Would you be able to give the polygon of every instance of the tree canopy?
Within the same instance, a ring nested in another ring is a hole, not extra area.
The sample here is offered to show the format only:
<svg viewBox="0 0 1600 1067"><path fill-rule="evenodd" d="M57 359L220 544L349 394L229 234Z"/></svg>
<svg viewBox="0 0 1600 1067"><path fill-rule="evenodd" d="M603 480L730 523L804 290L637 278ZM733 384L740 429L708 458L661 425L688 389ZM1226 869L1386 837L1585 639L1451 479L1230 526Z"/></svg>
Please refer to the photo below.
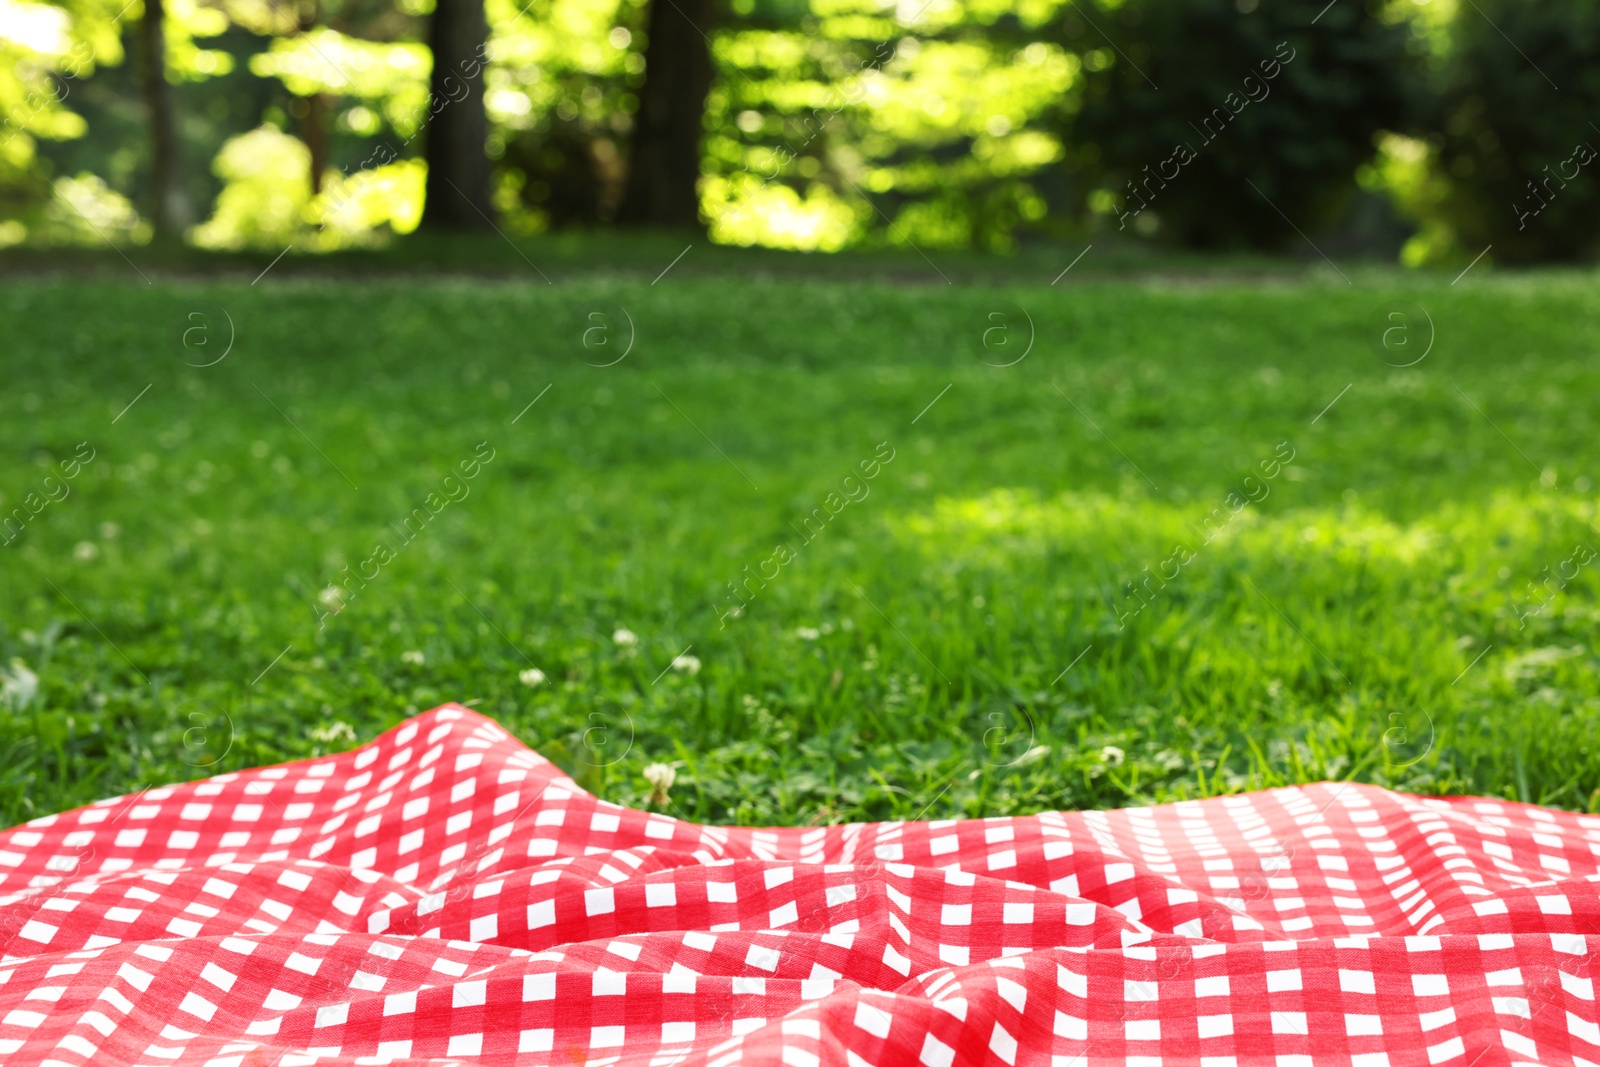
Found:
<svg viewBox="0 0 1600 1067"><path fill-rule="evenodd" d="M1535 0L1453 8L1444 0L1308 3L1250 0L663 0L0 0L0 245L145 241L164 228L199 246L333 248L385 242L422 224L529 234L557 228L644 224L701 227L717 242L827 251L863 244L1009 249L1020 240L1118 238L1201 247L1287 248L1304 232L1348 231L1376 217L1412 263L1461 257L1494 240L1514 259L1571 258L1594 250L1593 168L1577 161L1553 184L1527 188L1600 134L1579 120L1600 102L1591 54L1600 38L1600 4ZM1512 28L1541 59L1539 67L1504 40ZM1515 211L1518 195L1551 211Z"/></svg>

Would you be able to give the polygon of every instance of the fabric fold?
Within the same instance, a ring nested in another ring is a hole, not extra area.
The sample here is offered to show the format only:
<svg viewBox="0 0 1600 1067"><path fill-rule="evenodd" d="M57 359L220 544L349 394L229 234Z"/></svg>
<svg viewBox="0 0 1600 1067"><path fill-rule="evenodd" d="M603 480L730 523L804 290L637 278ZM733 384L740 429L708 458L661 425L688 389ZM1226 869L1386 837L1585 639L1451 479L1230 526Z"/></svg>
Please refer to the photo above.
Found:
<svg viewBox="0 0 1600 1067"><path fill-rule="evenodd" d="M1325 783L1143 808L1001 818L768 829L705 826L600 801L489 719L454 704L415 717L349 753L155 789L42 818L0 834L0 1063L13 1064L270 1067L317 1064L690 1065L1176 1065L1210 1066L1600 1064L1600 1028L1591 963L1600 947L1600 818L1483 798L1422 798L1349 783Z"/></svg>

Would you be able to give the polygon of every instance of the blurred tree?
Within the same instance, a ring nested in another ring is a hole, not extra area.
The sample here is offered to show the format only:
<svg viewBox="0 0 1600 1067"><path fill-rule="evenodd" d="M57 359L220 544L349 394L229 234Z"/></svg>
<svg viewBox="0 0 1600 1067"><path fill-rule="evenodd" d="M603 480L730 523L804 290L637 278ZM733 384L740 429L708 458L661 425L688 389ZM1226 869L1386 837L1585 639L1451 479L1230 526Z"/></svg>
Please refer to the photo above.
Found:
<svg viewBox="0 0 1600 1067"><path fill-rule="evenodd" d="M1492 257L1508 263L1575 259L1600 253L1600 26L1600 1L1586 0L1479 0L1459 11L1450 32L1430 136L1432 170L1445 190L1431 205L1411 201L1424 223L1442 219L1454 232L1461 253L1469 257L1492 243Z"/></svg>
<svg viewBox="0 0 1600 1067"><path fill-rule="evenodd" d="M1576 152L1594 102L1590 23L1598 0L1477 0L1479 8L1421 0L1357 0L1289 6L1285 0L945 0L888 6L881 0L487 0L239 0L156 0L179 142L194 202L220 191L213 218L193 235L210 246L341 247L410 231L423 207L424 153L434 159L433 211L457 210L455 225L484 226L477 208L514 233L623 220L706 226L716 241L826 250L864 243L1005 249L1032 233L1081 239L1086 223L1199 245L1273 246L1299 240L1272 204L1315 238L1354 190L1346 175L1394 197L1423 228L1406 252L1472 257L1493 239L1493 257L1575 256L1594 246L1587 152ZM140 239L150 230L131 205L157 205L154 126L144 128L145 61L82 77L121 58L114 18L128 0L0 0L0 102L7 117L0 143L0 241ZM1402 122L1407 38L1403 8L1448 26L1431 126ZM453 118L482 123L463 140L485 152L446 150ZM141 61L146 39L131 20L126 44ZM458 57L431 63L429 32ZM87 62L66 53L92 36ZM1547 102L1545 74L1562 86Z"/></svg>
<svg viewBox="0 0 1600 1067"><path fill-rule="evenodd" d="M195 233L199 243L217 247L295 243L307 248L329 248L381 239L381 225L409 233L421 208L421 164L405 157L428 118L430 53L417 39L427 8L410 0L306 0L291 8L280 7L276 0L230 0L236 19L248 19L251 29L271 40L267 49L249 59L252 73L277 79L290 96L282 109L275 103L264 110L260 126L224 144L212 167L225 184L211 219ZM282 188L282 176L292 167L311 177L296 190ZM282 134L297 119L299 141ZM415 203L405 202L415 188Z"/></svg>
<svg viewBox="0 0 1600 1067"><path fill-rule="evenodd" d="M645 0L547 0L507 18L505 0L496 0L490 6L494 60L485 90L491 124L490 156L498 161L495 194L503 225L524 233L549 228L593 226L614 221L626 181L625 149L646 64L635 44L644 21Z"/></svg>
<svg viewBox="0 0 1600 1067"><path fill-rule="evenodd" d="M629 155L627 184L617 220L621 224L701 228L699 185L705 106L714 76L710 38L715 22L714 0L651 0L646 35L644 82L639 90Z"/></svg>
<svg viewBox="0 0 1600 1067"><path fill-rule="evenodd" d="M1346 1L1326 6L1237 0L1229 5L1210 0L1078 0L1060 25L1066 45L1082 52L1087 75L1081 110L1063 116L1069 170L1089 179L1088 206L1112 227L1196 247L1278 248L1333 221L1355 190L1354 173L1375 152L1374 137L1380 130L1401 128L1407 117L1409 72L1416 67L1410 29L1395 9Z"/></svg>
<svg viewBox="0 0 1600 1067"><path fill-rule="evenodd" d="M708 100L703 201L714 240L828 251L864 241L919 247L1012 248L1018 233L1045 226L1046 204L1034 185L1063 154L1059 135L1042 121L1056 110L1071 112L1081 84L1079 57L1040 38L1063 0L1010 3L967 0L889 8L872 0L734 0L741 24L717 36L720 75Z"/></svg>
<svg viewBox="0 0 1600 1067"><path fill-rule="evenodd" d="M537 225L555 228L590 226L615 220L627 172L614 132L601 123L551 114L543 117L537 128L508 140L503 160L520 206L538 212Z"/></svg>
<svg viewBox="0 0 1600 1067"><path fill-rule="evenodd" d="M304 179L313 197L321 190L330 158L330 120L338 95L326 83L342 88L349 81L320 40L325 15L360 15L361 0L266 0L222 0L230 21L257 36L257 51L263 37L268 45L267 53L252 55L249 70L257 75L278 77L293 95L285 110L299 125L301 138L310 151ZM192 4L196 0L175 0Z"/></svg>
<svg viewBox="0 0 1600 1067"><path fill-rule="evenodd" d="M329 158L329 141L328 120L331 96L326 91L313 90L294 100L290 112L300 121L302 138L308 150L308 175L311 195L316 196L321 192ZM304 35L316 28L320 20L321 6L318 0L302 0L297 5L297 17L293 32L299 35Z"/></svg>
<svg viewBox="0 0 1600 1067"><path fill-rule="evenodd" d="M73 0L59 5L12 1L0 19L0 248L27 240L43 242L102 240L95 225L125 236L140 224L129 203L90 175L82 183L66 176L47 159L46 148L76 141L82 144L89 127L79 110L85 87L102 69L119 65L123 59L121 16L127 14L126 0Z"/></svg>
<svg viewBox="0 0 1600 1067"><path fill-rule="evenodd" d="M150 206L154 236L159 240L180 240L187 227L193 223L193 212L185 187L172 90L167 76L166 21L163 0L144 0L144 12L140 27L143 92L147 116L150 151Z"/></svg>
<svg viewBox="0 0 1600 1067"><path fill-rule="evenodd" d="M471 231L493 229L490 189L490 163L487 153L488 126L483 94L488 30L483 0L436 0L429 37L432 60L430 79L430 108L425 145L427 172L422 227L430 230Z"/></svg>

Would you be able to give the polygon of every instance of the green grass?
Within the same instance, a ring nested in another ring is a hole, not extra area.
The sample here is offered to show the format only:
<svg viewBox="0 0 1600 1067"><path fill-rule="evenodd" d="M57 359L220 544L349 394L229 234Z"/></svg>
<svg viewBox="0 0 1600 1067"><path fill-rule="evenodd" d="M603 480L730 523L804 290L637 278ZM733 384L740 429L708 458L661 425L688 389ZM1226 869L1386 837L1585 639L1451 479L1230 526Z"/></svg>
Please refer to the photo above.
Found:
<svg viewBox="0 0 1600 1067"><path fill-rule="evenodd" d="M746 272L581 274L574 280L428 278L227 280L13 279L1 288L0 491L8 514L84 441L96 456L0 555L0 663L19 658L42 679L34 701L0 711L0 821L6 824L117 792L341 748L447 699L470 702L619 803L645 804L647 762L678 763L670 811L697 820L779 823L971 815L1142 803L1333 777L1426 792L1477 792L1592 810L1600 803L1593 561L1531 614L1529 587L1596 543L1596 289L1590 275L1469 276L1460 283L1388 273L1160 282L1074 271L1067 282L944 285L825 276ZM1399 370L1373 352L1389 300L1421 304L1438 330L1427 359ZM408 545L396 529L483 441L494 456ZM881 446L894 456L808 544L795 527ZM319 627L320 594L370 559L381 541L395 556ZM982 347L996 312L1021 332L1023 308L1038 336L1026 360ZM1161 570L1181 543L1187 563L1134 614L1123 584ZM723 626L729 586L764 563L771 579ZM1276 473L1231 520L1225 501L1264 460ZM611 316L611 348L582 349L590 312ZM621 308L638 333L627 359L597 368L622 342ZM226 338L225 309L237 332L226 360L196 369ZM667 668L691 644L698 675ZM517 679L532 664L548 679L535 689Z"/></svg>

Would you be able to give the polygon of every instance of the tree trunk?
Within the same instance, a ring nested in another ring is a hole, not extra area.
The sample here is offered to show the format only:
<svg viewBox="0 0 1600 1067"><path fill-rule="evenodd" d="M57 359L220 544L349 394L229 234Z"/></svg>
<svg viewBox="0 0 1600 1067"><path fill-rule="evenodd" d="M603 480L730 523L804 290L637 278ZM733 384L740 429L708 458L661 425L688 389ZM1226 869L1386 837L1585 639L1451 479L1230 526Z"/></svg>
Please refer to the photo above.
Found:
<svg viewBox="0 0 1600 1067"><path fill-rule="evenodd" d="M193 218L183 181L180 147L178 139L171 88L165 74L164 0L145 0L145 11L141 26L141 45L144 73L144 95L149 125L151 157L150 179L153 229L157 239L180 239Z"/></svg>
<svg viewBox="0 0 1600 1067"><path fill-rule="evenodd" d="M324 174L329 164L327 125L327 114L329 110L328 95L319 93L305 98L305 116L302 123L303 139L308 147L310 158L310 188L313 197L321 194Z"/></svg>
<svg viewBox="0 0 1600 1067"><path fill-rule="evenodd" d="M431 101L425 146L427 169L422 228L440 231L464 231L492 229L493 210L490 195L490 164L486 154L488 128L482 93L484 58L488 29L482 0L437 0L431 24L432 72L430 78Z"/></svg>
<svg viewBox="0 0 1600 1067"><path fill-rule="evenodd" d="M704 105L714 76L709 38L713 21L713 0L652 0L648 17L645 78L634 119L627 186L618 218L620 225L701 227L698 190Z"/></svg>
<svg viewBox="0 0 1600 1067"><path fill-rule="evenodd" d="M309 188L313 197L319 196L322 190L323 175L328 164L328 144L326 116L328 100L325 94L315 93L308 96L296 98L290 109L291 113L301 120L302 141L306 144L309 154ZM297 34L303 38L315 28L320 18L320 0L311 0L311 3L297 3L298 15Z"/></svg>

